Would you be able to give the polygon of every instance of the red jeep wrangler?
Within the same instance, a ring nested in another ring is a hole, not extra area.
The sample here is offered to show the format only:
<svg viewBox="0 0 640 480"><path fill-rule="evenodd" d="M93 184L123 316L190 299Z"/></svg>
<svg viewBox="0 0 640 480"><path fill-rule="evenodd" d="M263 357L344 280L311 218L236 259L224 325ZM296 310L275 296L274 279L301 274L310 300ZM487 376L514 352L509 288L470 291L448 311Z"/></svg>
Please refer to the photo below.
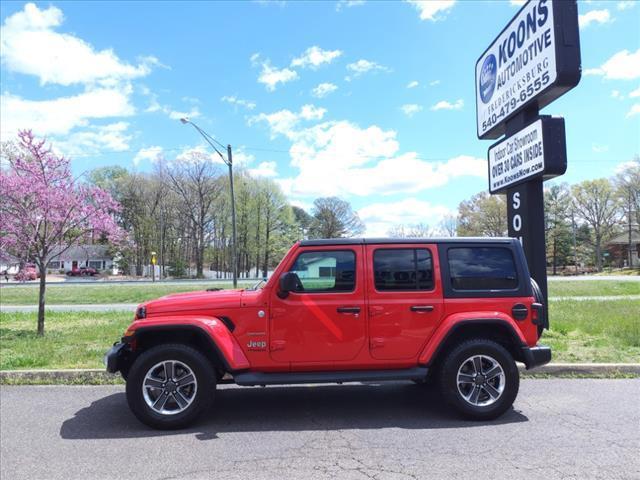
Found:
<svg viewBox="0 0 640 480"><path fill-rule="evenodd" d="M141 304L120 342L115 344L104 358L108 372L120 372L126 380L127 399L132 412L143 422L155 428L178 428L188 425L211 406L217 382L230 381L243 386L307 383L411 380L422 384L432 377L438 382L445 400L464 416L475 419L493 419L511 407L520 386L516 360L531 368L551 361L551 348L535 345L548 324L540 291L530 277L522 248L516 239L458 239L362 239L306 240L293 245L266 284L239 291L205 291L171 295Z"/></svg>

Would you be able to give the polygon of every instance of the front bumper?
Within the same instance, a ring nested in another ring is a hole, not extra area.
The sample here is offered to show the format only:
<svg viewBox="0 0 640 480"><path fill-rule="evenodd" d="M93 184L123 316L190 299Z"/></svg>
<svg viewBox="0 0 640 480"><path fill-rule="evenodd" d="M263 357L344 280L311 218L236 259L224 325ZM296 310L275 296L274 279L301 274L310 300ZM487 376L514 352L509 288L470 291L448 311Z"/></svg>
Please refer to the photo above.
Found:
<svg viewBox="0 0 640 480"><path fill-rule="evenodd" d="M129 347L126 343L120 342L116 342L109 350L105 355L103 361L107 372L111 373L115 373L121 370L124 359L128 355L129 351Z"/></svg>
<svg viewBox="0 0 640 480"><path fill-rule="evenodd" d="M522 347L523 359L527 369L529 369L546 364L550 362L552 356L550 347L543 345L538 345L534 347Z"/></svg>

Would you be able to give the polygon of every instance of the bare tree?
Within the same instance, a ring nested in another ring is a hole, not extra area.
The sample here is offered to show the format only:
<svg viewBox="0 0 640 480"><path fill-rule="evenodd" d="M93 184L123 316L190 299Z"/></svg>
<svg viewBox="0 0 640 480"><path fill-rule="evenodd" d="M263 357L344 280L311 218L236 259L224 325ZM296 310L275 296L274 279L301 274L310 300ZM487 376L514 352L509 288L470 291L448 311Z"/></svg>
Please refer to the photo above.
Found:
<svg viewBox="0 0 640 480"><path fill-rule="evenodd" d="M595 264L598 271L602 271L602 244L605 238L611 234L613 229L619 218L619 204L614 191L610 183L607 179L598 179L594 180L589 180L573 186L572 190L574 207L578 216L578 219L589 225L592 231L592 237L591 241L595 249Z"/></svg>
<svg viewBox="0 0 640 480"><path fill-rule="evenodd" d="M481 192L471 197L472 198L468 200L461 202L459 208L457 233L461 236L479 236L498 237L507 235L507 208L504 196L490 195L486 192Z"/></svg>
<svg viewBox="0 0 640 480"><path fill-rule="evenodd" d="M353 211L349 202L340 199L336 197L328 197L324 198L319 198L314 201L313 214L309 235L310 238L331 238L352 237L362 234L365 230L365 226L357 214Z"/></svg>
<svg viewBox="0 0 640 480"><path fill-rule="evenodd" d="M203 278L204 255L205 249L211 238L215 216L215 204L222 191L222 186L216 180L219 175L218 167L212 162L208 156L198 153L193 153L186 159L181 161L163 162L160 167L167 180L167 186L181 199L179 208L181 215L190 220L192 225L192 236L197 278Z"/></svg>

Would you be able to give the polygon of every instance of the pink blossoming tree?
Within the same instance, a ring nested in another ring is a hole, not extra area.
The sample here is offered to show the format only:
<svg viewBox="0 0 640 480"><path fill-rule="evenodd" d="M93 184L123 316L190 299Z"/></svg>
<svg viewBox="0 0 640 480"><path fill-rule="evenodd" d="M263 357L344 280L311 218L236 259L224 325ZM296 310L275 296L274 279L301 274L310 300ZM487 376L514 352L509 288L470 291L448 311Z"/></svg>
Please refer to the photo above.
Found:
<svg viewBox="0 0 640 480"><path fill-rule="evenodd" d="M93 238L105 237L117 242L125 237L113 217L121 209L108 193L102 189L77 182L72 175L69 160L54 153L44 140L37 140L30 131L20 131L18 147L4 156L0 175L0 249L24 259L32 258L40 273L37 335L44 335L46 275L47 266L52 257L62 254L71 247Z"/></svg>

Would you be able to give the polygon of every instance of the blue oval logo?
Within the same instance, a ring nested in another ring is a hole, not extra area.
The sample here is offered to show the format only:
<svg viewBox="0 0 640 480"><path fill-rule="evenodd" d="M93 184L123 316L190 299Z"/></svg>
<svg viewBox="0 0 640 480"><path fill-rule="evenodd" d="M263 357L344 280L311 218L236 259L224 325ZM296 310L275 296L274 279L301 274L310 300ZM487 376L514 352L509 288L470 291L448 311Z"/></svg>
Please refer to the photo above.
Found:
<svg viewBox="0 0 640 480"><path fill-rule="evenodd" d="M495 89L497 69L497 63L496 58L492 53L484 60L480 74L479 83L479 89L481 98L484 103L488 103L491 99Z"/></svg>

